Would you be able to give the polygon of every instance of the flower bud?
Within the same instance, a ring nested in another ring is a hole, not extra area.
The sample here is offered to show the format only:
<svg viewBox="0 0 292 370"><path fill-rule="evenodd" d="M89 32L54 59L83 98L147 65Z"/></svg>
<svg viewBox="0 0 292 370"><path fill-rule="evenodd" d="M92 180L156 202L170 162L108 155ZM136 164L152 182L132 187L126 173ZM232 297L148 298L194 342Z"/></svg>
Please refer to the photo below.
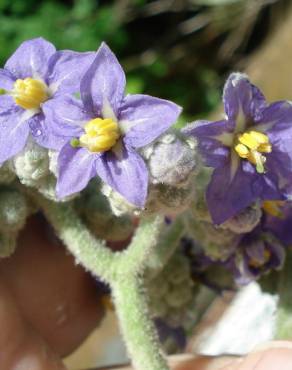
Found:
<svg viewBox="0 0 292 370"><path fill-rule="evenodd" d="M195 197L195 175L187 182L179 186L172 186L160 183L156 185L149 185L149 194L147 202L145 208L148 212L158 212L163 214L174 215L181 213L186 210Z"/></svg>
<svg viewBox="0 0 292 370"><path fill-rule="evenodd" d="M222 228L231 230L232 231L239 234L246 233L251 231L257 226L260 221L262 215L262 211L259 203L254 203L254 204L244 209L239 213L235 216L228 220L223 224L221 226Z"/></svg>
<svg viewBox="0 0 292 370"><path fill-rule="evenodd" d="M107 197L101 193L97 181L93 181L89 187L77 201L77 205L93 233L94 233L100 238L113 241L124 240L130 236L133 231L133 225L131 217L128 215L124 215L120 217L115 216L112 211Z"/></svg>
<svg viewBox="0 0 292 370"><path fill-rule="evenodd" d="M27 144L23 151L18 154L14 159L14 163L15 171L21 182L25 185L29 186L38 187L49 173L49 158L47 150L39 146L31 140Z"/></svg>
<svg viewBox="0 0 292 370"><path fill-rule="evenodd" d="M110 207L113 214L118 217L129 214L133 214L138 215L142 212L142 210L131 204L120 194L114 190L108 185L104 183L101 186L101 192L107 197L109 204Z"/></svg>
<svg viewBox="0 0 292 370"><path fill-rule="evenodd" d="M24 225L27 217L29 213L29 207L26 199L24 195L15 190L0 190L0 229L4 232L14 232L20 230Z"/></svg>
<svg viewBox="0 0 292 370"><path fill-rule="evenodd" d="M179 137L173 133L164 135L150 146L145 149L143 153L148 165L150 176L150 181L154 184L162 183L166 185L175 186L187 182L189 177L194 171L198 165L196 153L196 146L194 141L184 139Z"/></svg>

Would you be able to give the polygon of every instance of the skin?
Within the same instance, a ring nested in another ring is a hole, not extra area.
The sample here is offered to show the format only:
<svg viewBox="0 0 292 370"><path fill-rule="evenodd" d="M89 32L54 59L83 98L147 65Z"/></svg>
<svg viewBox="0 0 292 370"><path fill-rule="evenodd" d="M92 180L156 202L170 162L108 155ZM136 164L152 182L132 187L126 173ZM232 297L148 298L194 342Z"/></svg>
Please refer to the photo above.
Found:
<svg viewBox="0 0 292 370"><path fill-rule="evenodd" d="M29 221L19 237L18 248L11 258L0 260L0 358L1 370L66 370L60 359L75 350L99 323L103 315L103 310L101 302L101 294L98 290L93 278L81 267L75 265L73 257L67 254L65 249L53 236L45 222L41 217L34 216ZM277 369L286 370L292 370L292 345L288 342L277 343L277 348L268 348L252 353L244 359L196 357L190 355L171 358L170 362L173 370L273 370Z"/></svg>

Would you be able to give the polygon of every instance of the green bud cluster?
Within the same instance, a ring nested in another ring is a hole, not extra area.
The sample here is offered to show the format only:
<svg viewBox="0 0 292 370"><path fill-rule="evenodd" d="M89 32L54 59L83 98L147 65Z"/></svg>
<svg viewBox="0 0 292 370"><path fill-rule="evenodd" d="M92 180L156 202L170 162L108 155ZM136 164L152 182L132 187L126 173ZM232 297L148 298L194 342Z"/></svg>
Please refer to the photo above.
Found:
<svg viewBox="0 0 292 370"><path fill-rule="evenodd" d="M115 241L127 239L130 236L134 229L132 219L129 215L126 214L119 217L115 216L112 211L107 197L100 192L100 186L97 181L93 181L81 198L77 199L77 206L85 221L94 234L103 239Z"/></svg>
<svg viewBox="0 0 292 370"><path fill-rule="evenodd" d="M190 317L194 323L196 314L193 304L195 298L198 291L198 287L193 281L191 277L190 264L188 258L180 252L176 252L172 257L168 263L160 273L152 279L149 279L147 283L147 290L149 297L150 311L153 318L161 318L169 325L173 327L188 327L190 322Z"/></svg>

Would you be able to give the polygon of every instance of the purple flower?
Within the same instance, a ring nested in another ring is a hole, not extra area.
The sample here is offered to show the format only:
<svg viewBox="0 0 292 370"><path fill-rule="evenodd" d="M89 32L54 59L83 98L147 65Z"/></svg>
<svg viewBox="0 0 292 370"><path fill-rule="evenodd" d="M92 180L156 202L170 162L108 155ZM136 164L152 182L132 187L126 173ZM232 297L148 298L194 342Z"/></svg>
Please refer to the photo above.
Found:
<svg viewBox="0 0 292 370"><path fill-rule="evenodd" d="M285 205L278 202L264 202L263 209L266 211L263 223L263 228L274 235L287 247L292 247L292 231L291 227L292 223L292 202L285 202Z"/></svg>
<svg viewBox="0 0 292 370"><path fill-rule="evenodd" d="M148 172L144 161L136 150L150 143L164 132L176 121L181 109L176 105L168 101L144 95L130 95L124 96L125 84L125 75L115 56L106 44L102 44L97 53L94 61L82 79L80 87L81 100L67 96L63 96L53 101L48 101L44 108L46 116L55 123L50 129L58 142L60 137L66 139L66 144L62 147L58 159L58 171L57 194L61 198L84 189L90 180L97 175L106 183L122 195L132 204L142 207L146 201L148 182Z"/></svg>
<svg viewBox="0 0 292 370"><path fill-rule="evenodd" d="M291 192L292 168L292 104L287 101L280 101L268 105L260 91L250 83L246 76L235 72L228 79L225 85L223 97L226 115L225 119L216 122L202 121L194 122L183 130L185 134L195 136L198 140L198 145L202 156L207 166L215 168L210 182L208 186L206 197L210 214L215 224L220 224L235 215L258 199L267 200L285 200Z"/></svg>
<svg viewBox="0 0 292 370"><path fill-rule="evenodd" d="M30 134L39 145L46 147L56 146L57 144L50 135L49 127L51 123L43 114L43 109L47 102L54 100L55 97L67 93L73 93L78 91L81 75L93 60L94 53L80 53L69 51L56 51L55 47L47 41L41 38L36 38L22 43L12 56L8 60L5 65L4 69L0 69L0 123L1 127L0 136L0 164L20 152L24 147Z"/></svg>
<svg viewBox="0 0 292 370"><path fill-rule="evenodd" d="M243 236L237 248L235 253L228 262L227 265L233 273L235 281L239 285L245 285L257 279L262 275L272 270L279 269L283 266L285 255L285 250L282 244L275 238L271 234L263 232L262 228L258 227L253 231Z"/></svg>

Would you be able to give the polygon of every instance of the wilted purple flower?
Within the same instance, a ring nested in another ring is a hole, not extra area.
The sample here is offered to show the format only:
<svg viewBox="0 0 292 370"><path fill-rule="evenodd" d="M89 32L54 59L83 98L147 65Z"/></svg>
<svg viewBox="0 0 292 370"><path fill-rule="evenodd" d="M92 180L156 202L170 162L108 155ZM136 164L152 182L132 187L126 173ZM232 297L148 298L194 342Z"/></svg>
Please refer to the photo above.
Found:
<svg viewBox="0 0 292 370"><path fill-rule="evenodd" d="M292 221L292 202L264 202L263 209L265 210L265 214L263 222L263 228L274 235L287 247L292 247L292 227L291 229Z"/></svg>
<svg viewBox="0 0 292 370"><path fill-rule="evenodd" d="M47 102L62 94L78 92L80 81L80 76L93 60L94 53L80 53L69 51L56 51L55 47L47 41L41 38L37 38L23 42L5 64L4 69L0 69L0 124L1 128L0 133L0 164L12 157L23 149L30 133L39 145L46 147L56 146L57 144L50 135L49 127L51 122L44 117L43 108Z"/></svg>
<svg viewBox="0 0 292 370"><path fill-rule="evenodd" d="M281 268L284 262L285 256L285 250L282 244L270 234L264 233L260 226L253 231L243 236L239 244L233 257L229 260L227 265L233 273L235 281L239 285L245 285L257 279L262 275L272 270L276 270Z"/></svg>
<svg viewBox="0 0 292 370"><path fill-rule="evenodd" d="M245 75L238 73L233 73L228 79L225 85L223 99L226 114L226 118L220 121L213 122L205 121L199 121L189 125L183 130L185 134L195 136L198 140L199 148L207 166L215 168L206 195L209 210L214 224L220 224L251 204L258 199L267 200L279 200L286 199L289 191L288 186L292 179L292 104L287 101L280 101L268 105L260 91L250 83Z"/></svg>
<svg viewBox="0 0 292 370"><path fill-rule="evenodd" d="M80 87L81 100L67 96L63 96L53 101L48 101L44 108L45 113L55 124L51 132L55 136L57 141L61 138L66 138L67 142L61 149L58 159L59 172L57 186L58 197L63 197L79 191L85 188L91 178L97 175L106 183L122 195L131 203L138 206L143 206L146 200L148 181L148 173L144 160L135 150L150 143L168 129L176 121L181 109L176 105L168 101L144 95L130 95L124 96L125 84L125 73L116 58L106 44L102 44L97 53L94 61L82 79Z"/></svg>

